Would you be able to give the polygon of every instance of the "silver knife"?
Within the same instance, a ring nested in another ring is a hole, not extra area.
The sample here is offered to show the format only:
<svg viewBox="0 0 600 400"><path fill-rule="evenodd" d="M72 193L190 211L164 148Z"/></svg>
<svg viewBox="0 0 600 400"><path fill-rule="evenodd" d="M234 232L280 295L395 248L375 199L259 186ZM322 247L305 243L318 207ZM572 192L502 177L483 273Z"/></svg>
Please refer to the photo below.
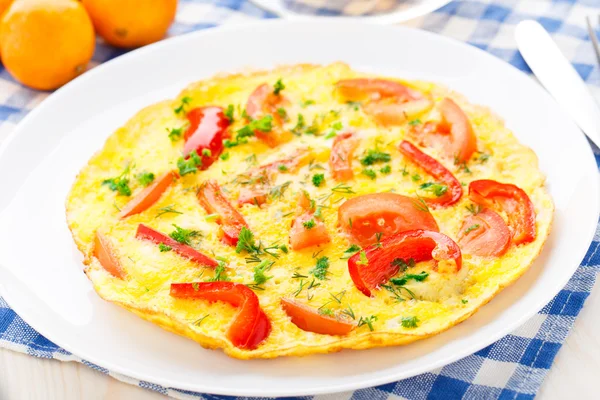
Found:
<svg viewBox="0 0 600 400"><path fill-rule="evenodd" d="M518 47L523 57L531 69L542 84L555 99L558 103L571 117L592 142L600 148L600 108L586 86L584 82L571 64L561 52L549 34L537 21L527 20L519 23L516 29L515 35Z"/></svg>

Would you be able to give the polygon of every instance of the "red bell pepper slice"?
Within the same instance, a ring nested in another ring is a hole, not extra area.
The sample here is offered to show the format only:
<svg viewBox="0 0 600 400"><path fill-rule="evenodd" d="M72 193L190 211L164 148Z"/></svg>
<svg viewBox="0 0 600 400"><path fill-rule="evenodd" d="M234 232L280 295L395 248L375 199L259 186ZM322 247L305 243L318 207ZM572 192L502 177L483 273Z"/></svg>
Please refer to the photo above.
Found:
<svg viewBox="0 0 600 400"><path fill-rule="evenodd" d="M225 116L222 107L209 106L192 109L187 114L189 126L184 135L185 143L183 153L186 158L194 149L202 160L202 164L198 167L203 170L207 169L219 157L223 150L223 139L226 138L226 131L230 124L229 119ZM203 154L203 150L208 150L210 154Z"/></svg>
<svg viewBox="0 0 600 400"><path fill-rule="evenodd" d="M216 268L218 265L217 261L205 255L188 245L178 242L170 237L151 228L143 224L139 224L136 234L136 238L151 241L157 244L163 244L169 246L173 251L186 258L194 262L207 267Z"/></svg>
<svg viewBox="0 0 600 400"><path fill-rule="evenodd" d="M159 177L150 185L141 191L122 208L118 217L122 219L129 216L140 213L151 207L162 195L174 181L178 178L178 174L174 171L169 171Z"/></svg>
<svg viewBox="0 0 600 400"><path fill-rule="evenodd" d="M508 220L508 224L512 232L512 242L517 245L534 241L536 237L536 215L533 204L525 191L515 185L511 184L502 183L492 180L478 180L470 183L469 188L469 197L474 202L490 208L498 212L502 212L506 213Z"/></svg>
<svg viewBox="0 0 600 400"><path fill-rule="evenodd" d="M248 226L245 220L238 210L234 208L225 196L224 196L218 183L212 179L203 183L198 190L197 195L199 202L208 214L217 214L218 218L223 234L222 241L227 244L233 246L237 244L241 229Z"/></svg>
<svg viewBox="0 0 600 400"><path fill-rule="evenodd" d="M217 282L175 283L171 283L170 295L175 298L192 299L203 299L211 302L220 301L230 304L239 310L227 331L227 336L234 346L242 349L253 350L268 337L271 331L271 323L265 313L260 307L259 300L255 293L245 285L236 283L219 281Z"/></svg>
<svg viewBox="0 0 600 400"><path fill-rule="evenodd" d="M511 234L509 229L502 217L495 212L487 208L485 208L476 214L467 216L460 229L458 235L458 241L463 253L486 257L492 256L497 257L502 256L508 250L511 240Z"/></svg>
<svg viewBox="0 0 600 400"><path fill-rule="evenodd" d="M117 278L124 279L126 275L121 265L119 260L114 253L109 241L104 235L97 231L96 230L94 248L94 256L96 257L103 268L112 275Z"/></svg>
<svg viewBox="0 0 600 400"><path fill-rule="evenodd" d="M463 192L461 184L454 176L454 175L435 159L424 153L411 143L407 141L403 141L400 145L400 151L437 180L446 185L447 189L440 197L426 199L428 204L445 207L456 203L461 197Z"/></svg>
<svg viewBox="0 0 600 400"><path fill-rule="evenodd" d="M319 313L318 310L290 299L282 298L281 300L282 308L291 319L292 323L302 330L319 334L334 335L346 335L352 331L357 325L353 322L340 318L336 318Z"/></svg>
<svg viewBox="0 0 600 400"><path fill-rule="evenodd" d="M417 199L393 193L373 193L354 197L348 200L341 205L338 211L338 221L342 229L351 236L352 241L364 247L376 243L380 239L390 236L403 231L418 229L439 231L436 221L425 205Z"/></svg>
<svg viewBox="0 0 600 400"><path fill-rule="evenodd" d="M367 260L366 265L361 262L361 252L355 254L348 261L348 267L350 275L356 287L367 296L371 296L372 292L399 272L399 266L395 260L399 259L407 263L412 258L416 263L433 259L437 261L448 260L453 260L456 271L460 270L462 263L462 257L460 248L451 238L439 232L420 230L413 230L399 233L382 240L380 244L373 245L363 250Z"/></svg>
<svg viewBox="0 0 600 400"><path fill-rule="evenodd" d="M336 181L346 181L352 179L353 177L352 163L353 155L360 141L351 133L344 133L336 136L333 142L329 160L330 169L331 169L333 177Z"/></svg>

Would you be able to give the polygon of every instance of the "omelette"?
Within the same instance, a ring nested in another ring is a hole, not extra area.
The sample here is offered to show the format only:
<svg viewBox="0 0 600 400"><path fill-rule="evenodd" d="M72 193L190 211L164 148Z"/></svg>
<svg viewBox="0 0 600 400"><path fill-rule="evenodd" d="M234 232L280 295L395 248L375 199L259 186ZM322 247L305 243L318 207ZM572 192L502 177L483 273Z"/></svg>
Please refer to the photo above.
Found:
<svg viewBox="0 0 600 400"><path fill-rule="evenodd" d="M190 84L177 98L145 107L109 137L76 178L66 201L67 221L78 249L84 254L85 271L98 295L172 332L191 338L205 348L222 349L228 356L243 359L301 355L405 344L437 334L465 320L528 269L543 247L551 228L554 207L534 151L519 143L500 118L487 108L470 104L463 96L435 83L378 76L357 72L342 62L324 66L304 64L216 77Z"/></svg>

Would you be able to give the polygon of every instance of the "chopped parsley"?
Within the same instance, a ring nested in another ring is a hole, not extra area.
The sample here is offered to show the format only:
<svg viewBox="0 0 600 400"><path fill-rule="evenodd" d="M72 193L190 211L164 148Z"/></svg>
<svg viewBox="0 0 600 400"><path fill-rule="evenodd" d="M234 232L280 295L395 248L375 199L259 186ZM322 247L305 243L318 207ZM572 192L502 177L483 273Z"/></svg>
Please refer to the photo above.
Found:
<svg viewBox="0 0 600 400"><path fill-rule="evenodd" d="M403 272L407 270L407 269L415 266L415 261L412 257L406 261L400 258L395 258L391 263L392 266L397 266L401 272Z"/></svg>
<svg viewBox="0 0 600 400"><path fill-rule="evenodd" d="M313 218L309 220L302 223L302 224L306 230L309 230L315 227L316 225L316 224Z"/></svg>
<svg viewBox="0 0 600 400"><path fill-rule="evenodd" d="M420 119L416 119L409 121L408 125L413 126L418 125L422 123Z"/></svg>
<svg viewBox="0 0 600 400"><path fill-rule="evenodd" d="M172 248L172 247L167 245L163 243L161 243L160 242L159 247L160 252L167 252L173 249Z"/></svg>
<svg viewBox="0 0 600 400"><path fill-rule="evenodd" d="M343 125L341 121L334 122L331 126L332 129L338 131L342 129L343 127Z"/></svg>
<svg viewBox="0 0 600 400"><path fill-rule="evenodd" d="M422 271L421 273L415 274L404 274L403 276L395 278L390 278L390 282L397 286L403 286L411 280L416 280L414 281L420 282L424 281L429 275L429 273Z"/></svg>
<svg viewBox="0 0 600 400"><path fill-rule="evenodd" d="M480 164L482 164L488 161L490 157L490 154L482 153L480 153L479 157L476 159L478 160Z"/></svg>
<svg viewBox="0 0 600 400"><path fill-rule="evenodd" d="M230 158L230 154L229 152L225 152L220 155L220 159L224 161L226 161Z"/></svg>
<svg viewBox="0 0 600 400"><path fill-rule="evenodd" d="M308 272L313 275L315 277L320 280L322 280L326 279L326 276L328 272L329 264L329 258L325 256L324 256L317 259L315 268L314 268Z"/></svg>
<svg viewBox="0 0 600 400"><path fill-rule="evenodd" d="M279 247L282 252L287 254L289 251L288 247L284 244L282 245L279 246Z"/></svg>
<svg viewBox="0 0 600 400"><path fill-rule="evenodd" d="M465 230L465 234L467 234L474 230L478 229L480 226L479 224L475 224L473 225L472 225Z"/></svg>
<svg viewBox="0 0 600 400"><path fill-rule="evenodd" d="M309 99L301 102L301 104L300 104L302 108L306 108L307 106L314 105L315 103L315 101L311 99Z"/></svg>
<svg viewBox="0 0 600 400"><path fill-rule="evenodd" d="M185 111L186 106L188 106L192 99L192 98L188 96L184 96L180 101L180 105L174 109L175 114L179 114Z"/></svg>
<svg viewBox="0 0 600 400"><path fill-rule="evenodd" d="M282 107L278 107L276 111L279 116L283 119L287 119L287 111Z"/></svg>
<svg viewBox="0 0 600 400"><path fill-rule="evenodd" d="M212 155L212 151L210 149L204 148L201 153L203 157L204 156L207 157L211 157Z"/></svg>
<svg viewBox="0 0 600 400"><path fill-rule="evenodd" d="M277 167L280 172L284 172L288 171L288 167L286 165L282 164L279 164L281 165L277 165L279 166Z"/></svg>
<svg viewBox="0 0 600 400"><path fill-rule="evenodd" d="M306 126L305 121L303 114L299 113L297 117L297 122L293 129L292 127L292 132L297 135L301 135L302 133L302 131L305 127Z"/></svg>
<svg viewBox="0 0 600 400"><path fill-rule="evenodd" d="M436 197L440 197L444 195L448 190L448 185L432 182L428 182L420 185L420 189L426 191L433 193Z"/></svg>
<svg viewBox="0 0 600 400"><path fill-rule="evenodd" d="M390 174L391 172L391 166L388 164L381 168L380 171L383 174Z"/></svg>
<svg viewBox="0 0 600 400"><path fill-rule="evenodd" d="M227 275L226 272L225 265L223 262L219 262L218 266L215 269L215 274L213 278L211 278L207 279L208 282L225 281L230 281L230 279Z"/></svg>
<svg viewBox="0 0 600 400"><path fill-rule="evenodd" d="M345 104L352 108L357 112L362 104L362 103L358 101L349 101Z"/></svg>
<svg viewBox="0 0 600 400"><path fill-rule="evenodd" d="M323 183L325 179L324 174L314 174L312 177L312 182L315 187L320 187L322 183Z"/></svg>
<svg viewBox="0 0 600 400"><path fill-rule="evenodd" d="M347 249L346 249L340 258L341 259L347 259L351 257L359 251L361 250L361 247L355 244L353 244Z"/></svg>
<svg viewBox="0 0 600 400"><path fill-rule="evenodd" d="M368 265L368 258L366 257L366 253L364 250L360 252L360 260L356 262L357 264L365 266Z"/></svg>
<svg viewBox="0 0 600 400"><path fill-rule="evenodd" d="M322 315L330 316L334 316L334 315L333 311L329 308L321 308L317 311Z"/></svg>
<svg viewBox="0 0 600 400"><path fill-rule="evenodd" d="M467 206L466 207L466 208L471 214L476 215L482 210L482 209L481 205L475 204L471 204Z"/></svg>
<svg viewBox="0 0 600 400"><path fill-rule="evenodd" d="M189 229L185 229L173 223L175 230L169 234L170 237L180 243L187 245L191 245L191 239L199 236L202 234L198 231Z"/></svg>
<svg viewBox="0 0 600 400"><path fill-rule="evenodd" d="M239 234L238 241L236 247L236 251L238 254L244 251L251 253L257 252L258 248L255 243L254 235L252 231L246 227L242 227Z"/></svg>
<svg viewBox="0 0 600 400"><path fill-rule="evenodd" d="M191 173L195 173L198 171L198 167L202 166L202 159L194 149L189 155L187 159L184 157L180 157L177 161L177 168L178 166L180 177Z"/></svg>
<svg viewBox="0 0 600 400"><path fill-rule="evenodd" d="M415 173L411 177L412 180L416 182L417 181L421 180L422 179L420 175Z"/></svg>
<svg viewBox="0 0 600 400"><path fill-rule="evenodd" d="M148 172L143 172L138 174L137 173L136 177L138 181L141 185L145 187L149 185L154 181L155 177L154 173Z"/></svg>
<svg viewBox="0 0 600 400"><path fill-rule="evenodd" d="M129 181L130 165L127 165L123 172L119 176L114 178L106 179L102 181L102 185L107 185L111 191L117 191L119 195L127 196L131 196L131 189L129 186Z"/></svg>
<svg viewBox="0 0 600 400"><path fill-rule="evenodd" d="M365 325L368 326L369 330L372 331L374 330L373 326L373 322L377 321L378 317L376 315L372 315L368 317L360 317L359 321L357 326L360 327Z"/></svg>
<svg viewBox="0 0 600 400"><path fill-rule="evenodd" d="M360 160L361 164L365 166L370 166L376 163L387 162L391 161L391 157L389 153L385 153L378 150L369 149L366 154Z"/></svg>
<svg viewBox="0 0 600 400"><path fill-rule="evenodd" d="M466 299L461 299L461 303L463 304L467 304L468 302L468 300Z"/></svg>
<svg viewBox="0 0 600 400"><path fill-rule="evenodd" d="M282 78L278 79L274 86L273 94L276 95L280 95L280 92L285 89L285 86L282 81L281 79Z"/></svg>
<svg viewBox="0 0 600 400"><path fill-rule="evenodd" d="M183 127L178 127L180 128L167 128L168 134L169 139L173 142L177 141L178 140L182 137L183 133Z"/></svg>
<svg viewBox="0 0 600 400"><path fill-rule="evenodd" d="M407 328L417 328L418 326L419 320L416 316L413 316L409 317L402 317L401 319L401 323L402 327Z"/></svg>
<svg viewBox="0 0 600 400"><path fill-rule="evenodd" d="M260 263L254 267L254 274L253 276L255 285L261 285L265 283L265 282L270 279L274 276L267 276L265 272L269 271L274 262L272 261L264 260Z"/></svg>
<svg viewBox="0 0 600 400"><path fill-rule="evenodd" d="M369 168L366 168L362 170L361 173L362 174L368 177L372 180L375 180L376 178L376 173L373 169Z"/></svg>
<svg viewBox="0 0 600 400"><path fill-rule="evenodd" d="M272 127L273 117L270 115L266 115L258 119L253 119L246 125L236 131L236 137L234 141L227 139L223 142L224 146L228 148L238 146L238 145L247 143L249 137L255 136L255 131L268 132L272 131Z"/></svg>
<svg viewBox="0 0 600 400"><path fill-rule="evenodd" d="M225 116L229 121L231 124L234 120L234 108L233 104L229 104L225 110L224 113Z"/></svg>

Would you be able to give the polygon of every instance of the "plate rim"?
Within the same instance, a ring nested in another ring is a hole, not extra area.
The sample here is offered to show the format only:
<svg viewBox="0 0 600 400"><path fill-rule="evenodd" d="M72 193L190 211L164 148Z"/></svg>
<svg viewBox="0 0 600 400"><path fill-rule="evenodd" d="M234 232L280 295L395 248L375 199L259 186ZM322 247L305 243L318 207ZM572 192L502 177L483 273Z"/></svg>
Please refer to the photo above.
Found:
<svg viewBox="0 0 600 400"><path fill-rule="evenodd" d="M231 387L213 388L200 388L197 384L174 382L169 379L152 379L152 381L168 389L190 390L205 393L236 396L294 396L326 394L354 390L376 386L415 376L443 366L468 356L493 343L516 329L538 312L566 285L583 260L595 235L600 209L600 202L595 209L596 223L589 228L587 245L580 255L573 258L579 261L572 266L570 272L560 283L556 283L556 290L549 291L552 295L540 296L528 313L522 313L519 318L515 318L513 323L502 329L498 329L486 339L484 344L478 342L464 347L462 352L451 355L431 363L426 367L415 367L411 371L364 379L352 384L331 385L315 390L293 390L264 393L256 389L250 390L240 390ZM179 41L192 40L192 37L216 34L223 31L233 31L247 29L257 25L320 24L358 24L354 21L326 18L295 20L273 19L250 21L233 25L222 25L169 38L157 43L137 49L101 64L92 69L51 94L21 120L0 146L0 158L2 158L12 142L28 122L33 119L49 105L60 100L71 88L95 77L110 68L147 52L160 51L161 47L171 45ZM366 28L375 26L381 29L396 29L407 32L413 32L443 41L451 42L470 51L480 52L481 56L491 58L530 79L530 77L522 71L487 52L458 40L421 29L403 26L384 26L366 21L362 21ZM14 307L7 292L0 281L0 294L19 316L35 330L62 348L76 355L69 344L61 343L60 338L46 336L38 329L36 321L31 322L26 311L18 305ZM127 368L123 368L110 362L89 357L79 357L107 369L112 373L117 373L140 380L145 380L148 378ZM592 149L589 145L584 149L588 157L596 163ZM594 183L597 198L600 198L600 179L596 179ZM16 194L8 194L9 199ZM551 97L547 92L545 96ZM582 136L584 134L577 128ZM584 136L580 139L586 140Z"/></svg>
<svg viewBox="0 0 600 400"><path fill-rule="evenodd" d="M426 5L420 5L404 10L390 12L377 15L355 16L344 16L346 15L334 16L306 15L286 10L282 4L282 0L267 0L248 0L253 4L261 9L274 14L279 17L291 20L311 20L332 19L348 21L359 21L386 25L390 24L394 24L411 20L431 13L441 8L455 0L438 0Z"/></svg>

